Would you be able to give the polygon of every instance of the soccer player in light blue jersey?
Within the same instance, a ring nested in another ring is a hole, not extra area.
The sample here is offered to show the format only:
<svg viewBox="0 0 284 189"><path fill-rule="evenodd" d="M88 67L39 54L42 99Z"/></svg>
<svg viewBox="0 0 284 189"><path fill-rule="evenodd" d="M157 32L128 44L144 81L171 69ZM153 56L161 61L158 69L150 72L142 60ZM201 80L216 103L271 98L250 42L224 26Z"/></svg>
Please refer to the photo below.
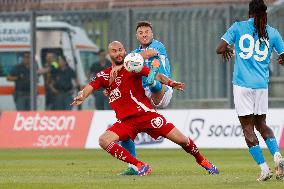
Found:
<svg viewBox="0 0 284 189"><path fill-rule="evenodd" d="M136 37L140 44L138 48L132 52L140 53L144 59L144 64L148 66L151 70L149 76L143 78L143 86L145 89L147 97L151 99L153 106L157 108L165 108L169 103L171 99L173 91L171 87L167 87L166 85L162 85L159 81L155 80L155 78L158 72L165 75L169 78L171 78L170 64L166 50L165 46L159 41L153 38L152 24L147 21L141 21L137 23L136 30Z"/></svg>
<svg viewBox="0 0 284 189"><path fill-rule="evenodd" d="M140 44L138 48L132 51L133 52L141 54L145 61L144 64L150 68L150 73L147 77L143 77L142 80L145 91L146 96L151 100L152 104L155 108L165 108L170 103L172 96L173 90L169 82L169 86L162 84L157 80L155 79L158 72L165 75L169 78L171 78L170 64L166 50L165 46L159 41L153 38L152 24L147 21L141 21L137 23L136 30L136 36L139 43ZM129 139L129 140L124 141L120 144L127 149L132 155L136 157L136 154L134 142ZM128 169L121 174L123 175L130 175L135 174L134 169L130 166Z"/></svg>
<svg viewBox="0 0 284 189"><path fill-rule="evenodd" d="M267 7L263 0L252 0L249 5L249 19L241 22L235 22L227 31L223 36L221 41L216 50L217 54L221 54L227 61L232 55L232 51L228 46L234 44L235 48L235 55L236 59L234 67L233 78L233 84L234 102L237 114L243 129L244 136L251 155L261 169L261 173L257 179L259 181L265 181L271 178L273 174L266 163L260 147L258 139L254 131L254 128L259 131L274 159L276 170L276 179L283 179L284 175L284 160L280 153L279 147L273 132L266 124L266 116L268 108L268 93L269 71L269 66L271 54L274 48L279 55L279 64L283 65L284 55L284 43L278 31L267 24Z"/></svg>

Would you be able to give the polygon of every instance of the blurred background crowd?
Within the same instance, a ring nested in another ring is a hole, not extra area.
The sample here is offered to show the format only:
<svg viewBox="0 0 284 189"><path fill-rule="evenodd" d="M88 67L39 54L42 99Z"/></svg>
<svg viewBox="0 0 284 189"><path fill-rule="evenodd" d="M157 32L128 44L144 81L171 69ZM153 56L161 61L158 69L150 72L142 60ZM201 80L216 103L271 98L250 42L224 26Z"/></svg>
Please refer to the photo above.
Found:
<svg viewBox="0 0 284 189"><path fill-rule="evenodd" d="M171 68L174 79L185 82L187 87L184 92L174 93L173 99L170 108L180 109L185 108L233 108L231 85L232 68L233 62L229 64L222 64L222 60L215 53L216 46L221 36L234 21L243 20L248 17L248 0L0 0L0 96L0 110L30 110L31 97L30 93L31 89L30 68L31 56L30 52L18 45L12 47L3 42L10 31L5 28L5 23L14 23L31 22L31 11L35 12L37 22L55 22L62 23L77 27L84 31L87 37L94 44L93 51L87 50L87 43L83 43L83 39L70 39L80 41L81 45L73 45L69 48L61 48L60 44L66 43L64 36L62 24L61 32L55 39L52 34L45 34L43 38L36 34L36 51L35 55L38 84L42 78L44 92L38 91L37 99L38 109L51 110L71 110L70 103L75 93L100 71L111 65L105 49L110 41L117 40L122 41L129 52L138 46L135 34L135 23L140 20L152 21L155 38L163 42L166 47L171 63ZM269 103L271 107L284 107L284 71L276 62L277 55L273 55L270 69L271 79ZM269 24L279 29L280 33L284 37L284 0L267 0ZM91 109L106 110L110 109L108 102L102 91L94 92L93 99L84 107L78 107L84 109ZM58 47L41 48L41 41L57 43ZM22 30L18 30L10 33L16 36ZM40 94L45 98L41 102ZM11 99L15 105L9 105ZM74 33L73 29L68 35ZM9 104L5 107L3 103Z"/></svg>

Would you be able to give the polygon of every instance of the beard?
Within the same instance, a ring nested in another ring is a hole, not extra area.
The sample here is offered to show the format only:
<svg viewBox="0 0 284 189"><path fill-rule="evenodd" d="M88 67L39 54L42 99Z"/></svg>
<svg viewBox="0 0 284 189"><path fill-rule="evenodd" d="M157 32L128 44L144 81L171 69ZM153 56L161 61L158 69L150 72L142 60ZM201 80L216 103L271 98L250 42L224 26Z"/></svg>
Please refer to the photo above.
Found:
<svg viewBox="0 0 284 189"><path fill-rule="evenodd" d="M115 57L111 57L112 61L116 64L114 65L121 65L125 62L124 61L125 56L121 55Z"/></svg>
<svg viewBox="0 0 284 189"><path fill-rule="evenodd" d="M114 61L115 65L122 65L123 63L123 61Z"/></svg>

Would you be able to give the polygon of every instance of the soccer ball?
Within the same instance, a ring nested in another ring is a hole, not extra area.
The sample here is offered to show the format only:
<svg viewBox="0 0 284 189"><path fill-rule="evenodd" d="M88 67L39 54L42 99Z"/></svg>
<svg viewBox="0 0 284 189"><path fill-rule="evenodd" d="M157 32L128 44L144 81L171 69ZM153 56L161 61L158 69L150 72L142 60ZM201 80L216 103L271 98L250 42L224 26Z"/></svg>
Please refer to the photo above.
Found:
<svg viewBox="0 0 284 189"><path fill-rule="evenodd" d="M129 72L133 72L138 73L142 70L144 62L144 60L142 56L138 53L131 53L127 55L124 60L124 65L125 69Z"/></svg>

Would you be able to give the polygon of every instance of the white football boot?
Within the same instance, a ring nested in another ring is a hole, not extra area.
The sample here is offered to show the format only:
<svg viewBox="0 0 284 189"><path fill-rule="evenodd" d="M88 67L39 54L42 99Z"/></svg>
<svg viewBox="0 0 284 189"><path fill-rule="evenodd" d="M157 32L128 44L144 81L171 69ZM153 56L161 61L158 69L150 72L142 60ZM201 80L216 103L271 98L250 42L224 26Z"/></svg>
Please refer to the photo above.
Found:
<svg viewBox="0 0 284 189"><path fill-rule="evenodd" d="M275 169L276 179L278 180L282 180L284 177L284 158L280 155L274 157L275 165Z"/></svg>
<svg viewBox="0 0 284 189"><path fill-rule="evenodd" d="M268 170L264 171L266 170L262 170L258 178L257 177L257 181L266 181L270 179L273 175L272 171L270 169Z"/></svg>

